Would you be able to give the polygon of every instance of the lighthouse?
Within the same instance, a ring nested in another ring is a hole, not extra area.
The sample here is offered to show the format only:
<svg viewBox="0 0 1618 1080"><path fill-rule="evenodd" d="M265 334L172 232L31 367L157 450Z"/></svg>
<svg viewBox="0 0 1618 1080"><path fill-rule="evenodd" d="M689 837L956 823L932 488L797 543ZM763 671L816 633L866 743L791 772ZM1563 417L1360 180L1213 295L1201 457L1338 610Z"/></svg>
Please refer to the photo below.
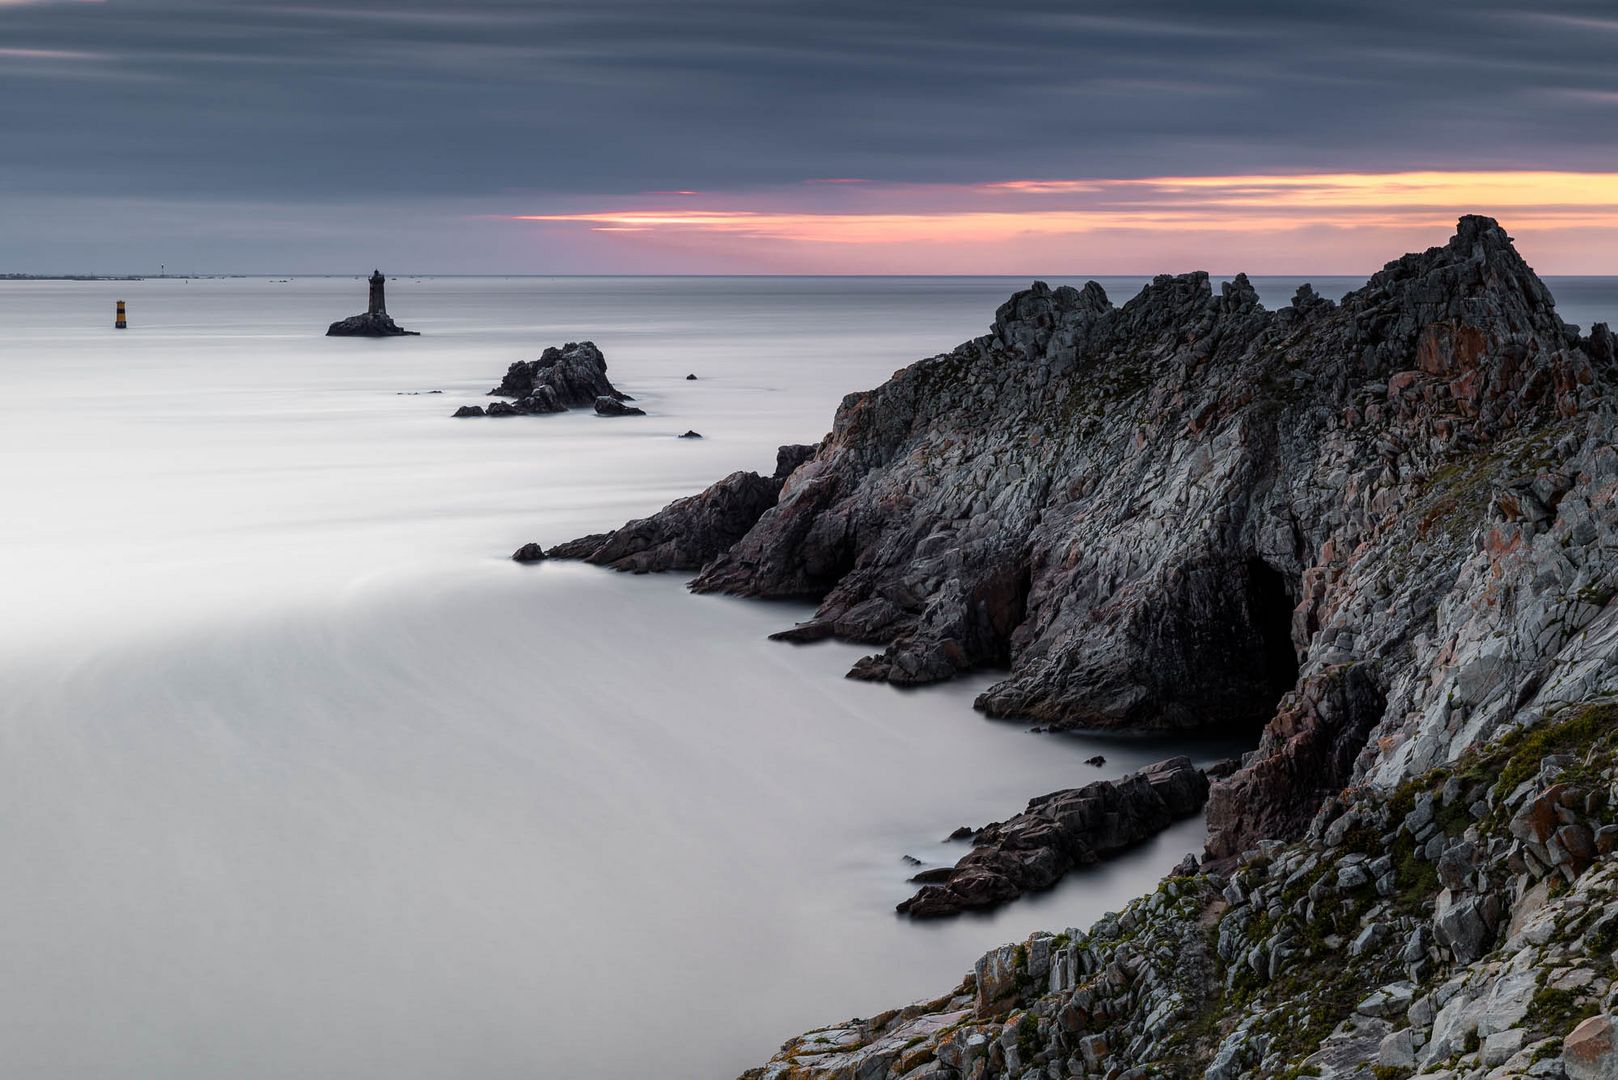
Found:
<svg viewBox="0 0 1618 1080"><path fill-rule="evenodd" d="M332 323L327 330L327 336L357 336L374 337L397 336L417 336L417 332L405 330L397 326L387 313L384 290L386 280L378 268L369 278L369 302L367 312Z"/></svg>

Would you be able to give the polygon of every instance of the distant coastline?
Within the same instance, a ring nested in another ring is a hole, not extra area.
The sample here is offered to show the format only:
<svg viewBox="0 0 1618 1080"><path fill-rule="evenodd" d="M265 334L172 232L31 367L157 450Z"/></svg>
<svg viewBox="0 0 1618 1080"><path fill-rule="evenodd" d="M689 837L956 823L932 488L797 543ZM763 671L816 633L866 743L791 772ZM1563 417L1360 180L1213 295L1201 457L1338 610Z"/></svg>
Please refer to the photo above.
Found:
<svg viewBox="0 0 1618 1080"><path fill-rule="evenodd" d="M115 275L0 273L0 280L9 281L137 281L145 279L143 275Z"/></svg>

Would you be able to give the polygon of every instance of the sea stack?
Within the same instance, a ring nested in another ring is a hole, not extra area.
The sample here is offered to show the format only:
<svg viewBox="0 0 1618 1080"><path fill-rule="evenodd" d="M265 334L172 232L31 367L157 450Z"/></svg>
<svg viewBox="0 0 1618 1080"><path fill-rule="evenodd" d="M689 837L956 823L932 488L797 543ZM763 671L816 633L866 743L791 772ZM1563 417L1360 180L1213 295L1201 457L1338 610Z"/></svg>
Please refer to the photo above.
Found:
<svg viewBox="0 0 1618 1080"><path fill-rule="evenodd" d="M377 268L369 280L369 305L366 313L349 317L331 324L326 336L415 336L418 332L401 329L387 313L385 302L385 278Z"/></svg>

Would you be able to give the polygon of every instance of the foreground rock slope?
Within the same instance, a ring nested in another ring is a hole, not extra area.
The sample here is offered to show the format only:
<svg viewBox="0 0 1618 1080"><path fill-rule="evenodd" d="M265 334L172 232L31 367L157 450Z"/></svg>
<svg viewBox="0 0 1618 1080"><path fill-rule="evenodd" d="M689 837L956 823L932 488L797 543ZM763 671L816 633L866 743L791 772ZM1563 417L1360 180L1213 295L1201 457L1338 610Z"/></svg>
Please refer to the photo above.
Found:
<svg viewBox="0 0 1618 1080"><path fill-rule="evenodd" d="M1054 1078L1271 1078L1497 1080L1531 1077L1589 1080L1618 1075L1618 723L1618 703L1580 706L1462 754L1453 765L1423 774L1386 793L1359 787L1328 800L1296 842L1264 841L1242 854L1224 871L1170 876L1153 893L1083 929L1041 934L983 955L958 988L935 999L805 1033L787 1042L773 1061L744 1075L749 1080L980 1080Z"/></svg>
<svg viewBox="0 0 1618 1080"><path fill-rule="evenodd" d="M883 647L850 674L911 685L980 667L1008 664L1010 674L978 699L983 710L1062 726L1168 728L1219 724L1266 725L1258 753L1210 794L1211 856L1227 860L1259 839L1295 837L1321 801L1357 780L1387 788L1450 760L1509 723L1618 688L1614 665L1618 457L1611 445L1615 339L1603 324L1583 335L1557 318L1552 297L1494 220L1467 216L1447 244L1395 261L1337 304L1302 288L1285 309L1266 311L1243 275L1214 291L1205 273L1160 277L1119 308L1093 282L1080 289L1036 285L1001 305L990 334L902 370L875 390L846 397L820 450L787 477L776 502L738 539L717 535L693 588L750 596L818 598L816 618L782 635L799 641L830 635ZM644 548L637 569L674 566Z"/></svg>

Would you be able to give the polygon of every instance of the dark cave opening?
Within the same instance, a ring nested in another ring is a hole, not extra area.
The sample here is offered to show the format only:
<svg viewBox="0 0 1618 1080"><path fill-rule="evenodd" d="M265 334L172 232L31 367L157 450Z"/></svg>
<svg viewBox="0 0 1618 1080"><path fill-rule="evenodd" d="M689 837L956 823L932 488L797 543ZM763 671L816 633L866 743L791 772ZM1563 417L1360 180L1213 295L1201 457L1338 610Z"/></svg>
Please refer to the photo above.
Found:
<svg viewBox="0 0 1618 1080"><path fill-rule="evenodd" d="M1295 686L1299 672L1298 657L1292 639L1292 616L1295 603L1283 574L1258 558L1250 558L1246 565L1246 601L1257 669L1255 687L1266 699L1261 703L1255 702L1256 711L1264 712L1260 724L1268 721L1281 697Z"/></svg>

